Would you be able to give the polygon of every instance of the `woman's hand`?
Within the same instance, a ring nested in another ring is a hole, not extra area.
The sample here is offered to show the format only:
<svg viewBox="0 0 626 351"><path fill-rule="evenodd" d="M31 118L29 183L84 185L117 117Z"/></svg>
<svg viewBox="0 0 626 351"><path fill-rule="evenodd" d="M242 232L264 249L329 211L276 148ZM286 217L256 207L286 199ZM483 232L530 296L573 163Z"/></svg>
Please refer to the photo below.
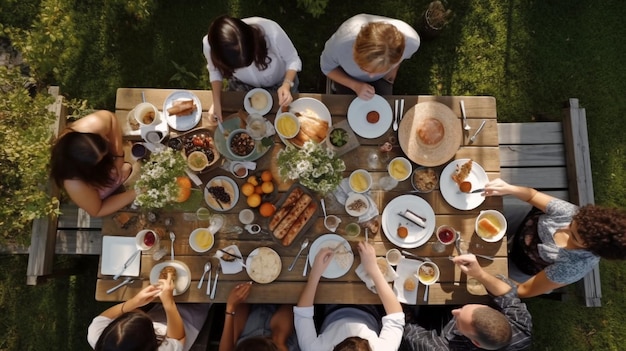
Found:
<svg viewBox="0 0 626 351"><path fill-rule="evenodd" d="M381 272L380 271L376 262L376 258L375 251L374 247L370 244L365 242L359 242L357 247L361 258L361 263L364 267L366 272L371 276L377 272Z"/></svg>
<svg viewBox="0 0 626 351"><path fill-rule="evenodd" d="M512 194L513 190L513 186L512 186L503 180L498 178L488 182L485 186L485 190L484 192L485 196L493 196L497 195L500 196Z"/></svg>
<svg viewBox="0 0 626 351"><path fill-rule="evenodd" d="M175 286L174 285L172 277L172 273L168 273L167 279L159 279L159 285L161 290L161 294L160 297L162 302L164 303L169 302L173 302L173 291Z"/></svg>
<svg viewBox="0 0 626 351"><path fill-rule="evenodd" d="M310 277L315 277L319 279L330 263L333 259L334 253L332 249L328 247L320 249L315 258L311 271Z"/></svg>
<svg viewBox="0 0 626 351"><path fill-rule="evenodd" d="M149 285L144 288L136 295L130 300L133 309L144 306L149 303L153 301L154 299L162 290L158 287L153 285Z"/></svg>
<svg viewBox="0 0 626 351"><path fill-rule="evenodd" d="M373 98L375 94L375 89L372 85L362 82L357 82L355 86L356 88L354 90L358 97L364 100L369 100Z"/></svg>
<svg viewBox="0 0 626 351"><path fill-rule="evenodd" d="M289 84L287 83L283 83L279 89L277 90L278 102L280 107L285 106L290 104L293 100L290 89L291 88Z"/></svg>
<svg viewBox="0 0 626 351"><path fill-rule="evenodd" d="M232 289L228 297L227 302L227 307L231 307L230 311L233 311L239 304L244 303L249 295L252 286L252 282L245 283L239 284Z"/></svg>

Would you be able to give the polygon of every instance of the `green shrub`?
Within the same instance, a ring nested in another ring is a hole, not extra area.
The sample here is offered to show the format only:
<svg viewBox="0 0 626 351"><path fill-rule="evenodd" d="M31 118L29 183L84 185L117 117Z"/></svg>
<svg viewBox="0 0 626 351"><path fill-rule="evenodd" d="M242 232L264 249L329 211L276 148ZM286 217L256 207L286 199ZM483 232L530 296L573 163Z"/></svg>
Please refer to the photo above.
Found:
<svg viewBox="0 0 626 351"><path fill-rule="evenodd" d="M49 95L41 92L32 98L24 87L31 79L21 75L18 68L10 69L0 66L0 143L2 147L0 151L0 198L2 202L0 206L0 242L13 241L25 244L30 236L30 225L33 219L58 212L58 199L50 197L49 192L46 186L48 182L48 164L50 156L51 125L55 119L55 115L46 108L55 100Z"/></svg>
<svg viewBox="0 0 626 351"><path fill-rule="evenodd" d="M297 0L298 6L302 8L316 18L325 13L326 8L329 0Z"/></svg>

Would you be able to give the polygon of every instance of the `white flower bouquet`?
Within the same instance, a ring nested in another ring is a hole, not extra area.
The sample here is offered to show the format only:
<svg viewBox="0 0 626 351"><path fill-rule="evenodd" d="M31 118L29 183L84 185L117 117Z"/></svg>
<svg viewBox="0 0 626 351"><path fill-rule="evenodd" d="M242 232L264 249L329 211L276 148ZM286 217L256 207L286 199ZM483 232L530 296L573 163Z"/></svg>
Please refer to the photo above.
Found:
<svg viewBox="0 0 626 351"><path fill-rule="evenodd" d="M141 174L134 187L137 193L134 203L139 206L145 208L160 208L176 200L179 194L179 186L177 183L177 177L183 175L186 166L186 162L180 152L176 152L170 148L164 148L152 153L149 160L141 166Z"/></svg>
<svg viewBox="0 0 626 351"><path fill-rule="evenodd" d="M278 162L278 170L281 177L293 180L298 179L302 185L316 192L321 195L325 195L333 190L339 185L343 178L342 172L346 169L345 164L342 160L335 156L334 152L326 149L321 145L308 140L300 150L291 145L280 151L277 156Z"/></svg>

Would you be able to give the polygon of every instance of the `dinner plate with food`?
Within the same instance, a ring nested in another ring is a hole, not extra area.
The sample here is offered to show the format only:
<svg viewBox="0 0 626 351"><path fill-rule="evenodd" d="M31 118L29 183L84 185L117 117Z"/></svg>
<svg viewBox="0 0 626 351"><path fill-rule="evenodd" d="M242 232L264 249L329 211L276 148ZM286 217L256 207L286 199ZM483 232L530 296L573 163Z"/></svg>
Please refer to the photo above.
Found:
<svg viewBox="0 0 626 351"><path fill-rule="evenodd" d="M419 284L419 280L416 274L422 262L419 260L402 258L399 262L396 268L397 278L394 280L393 289L397 297L399 302L413 305L417 303L417 293Z"/></svg>
<svg viewBox="0 0 626 351"><path fill-rule="evenodd" d="M191 281L191 275L189 267L184 262L176 260L170 260L168 261L162 262L155 265L150 272L150 284L155 285L159 284L159 279L166 279L169 271L171 272L174 283L174 288L173 295L176 296L180 295L186 292L190 285Z"/></svg>
<svg viewBox="0 0 626 351"><path fill-rule="evenodd" d="M388 240L397 246L404 248L415 248L420 246L427 242L432 235L435 228L435 215L433 209L425 200L418 196L412 195L402 195L391 200L383 210L382 219L382 228Z"/></svg>
<svg viewBox="0 0 626 351"><path fill-rule="evenodd" d="M265 138L261 140L248 139L242 135L236 139L230 137L231 133L236 133L240 134L245 132L249 135L246 131L245 126L236 113L223 120L222 124L224 131L223 133L217 129L213 136L216 148L221 155L230 160L245 161L255 161L267 153L275 143L271 142L265 146L264 144ZM246 152L246 148L241 146L237 146L237 151L233 151L228 143L233 141L238 144L244 137L253 147L250 153Z"/></svg>
<svg viewBox="0 0 626 351"><path fill-rule="evenodd" d="M239 190L236 183L231 178L224 176L216 176L209 181L205 187L204 194L205 201L208 206L217 211L227 211L231 209L236 205L239 198Z"/></svg>
<svg viewBox="0 0 626 351"><path fill-rule="evenodd" d="M353 264L354 260L354 255L349 243L341 236L334 234L326 234L317 238L312 244L309 251L309 262L312 267L316 256L320 250L327 247L334 250L334 254L333 259L322 274L323 277L330 279L334 279L343 276L349 271Z"/></svg>
<svg viewBox="0 0 626 351"><path fill-rule="evenodd" d="M253 250L248 256L246 262L246 270L250 278L254 281L260 284L265 284L273 282L280 274L282 267L281 257L272 249L268 247L260 247Z"/></svg>
<svg viewBox="0 0 626 351"><path fill-rule="evenodd" d="M165 99L163 107L163 115L170 127L179 131L187 131L195 127L201 119L202 111L202 107L199 98L191 92L187 91L175 91Z"/></svg>
<svg viewBox="0 0 626 351"><path fill-rule="evenodd" d="M187 161L188 167L193 171L199 173L205 173L210 170L212 166L216 164L220 157L220 154L216 147L211 131L203 128L199 128L184 134L175 139L179 140L182 155Z"/></svg>
<svg viewBox="0 0 626 351"><path fill-rule="evenodd" d="M297 147L302 147L306 141L310 140L317 143L322 143L327 140L332 121L331 115L327 107L319 100L312 98L304 97L293 101L290 105L285 107L287 111L279 109L277 117L284 112L288 112L298 117L299 125L299 130L295 137L289 139L285 138L279 133L279 136L284 143L293 145Z"/></svg>
<svg viewBox="0 0 626 351"><path fill-rule="evenodd" d="M353 100L348 109L347 115L347 119L351 128L355 133L364 138L376 138L381 136L388 130L392 123L393 119L391 106L384 98L379 95L375 95L371 100L364 100L358 97Z"/></svg>
<svg viewBox="0 0 626 351"><path fill-rule="evenodd" d="M476 208L484 202L485 198L481 191L477 192L472 192L482 189L489 180L487 175L483 168L477 163L470 159L459 159L451 162L443 169L440 176L439 185L442 195L447 202L453 207L460 210L471 210Z"/></svg>
<svg viewBox="0 0 626 351"><path fill-rule="evenodd" d="M267 90L260 88L255 88L247 92L244 98L244 107L246 111L250 114L257 113L261 115L267 114L271 109L273 104L273 100L271 94Z"/></svg>

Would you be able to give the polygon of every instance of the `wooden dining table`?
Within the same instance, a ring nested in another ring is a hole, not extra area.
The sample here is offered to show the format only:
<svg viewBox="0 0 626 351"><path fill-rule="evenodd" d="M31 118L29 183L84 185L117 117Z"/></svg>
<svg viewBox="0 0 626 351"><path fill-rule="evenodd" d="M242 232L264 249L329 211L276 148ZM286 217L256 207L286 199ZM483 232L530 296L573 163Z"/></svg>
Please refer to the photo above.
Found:
<svg viewBox="0 0 626 351"><path fill-rule="evenodd" d="M196 218L195 211L198 207L207 205L201 200L191 206L151 210L127 208L103 219L102 234L108 236L134 236L142 229L152 229L161 235L160 243L167 251L167 256L157 262L149 252L141 255L140 272L133 282L111 293L105 292L122 281L99 271L95 296L97 301L121 301L129 299L150 283L150 272L155 265L169 258L170 230L177 236L174 242L175 259L184 262L190 269L191 283L187 291L175 297L176 302L226 302L230 291L239 283L251 281L245 269L235 274L220 274L214 300L207 295L205 285L201 289L197 288L205 263L210 260L214 268L218 265L216 250L236 243L244 257L257 247L266 246L275 250L281 257L282 269L276 280L268 284L254 284L247 301L251 303L296 303L308 279L303 274L308 247L297 261L292 271L287 271L305 238L313 242L316 238L329 232L324 226L321 211L310 228L297 237L292 245L285 247L272 238L268 232L255 235L245 232L238 234L230 229L243 226L238 219L238 213L247 207L245 196L241 195L235 207L222 213L226 220L225 231L215 234L215 245L206 253L197 253L189 246L189 235L194 229L208 225ZM395 99L404 99L404 112L416 104L428 101L435 101L445 104L459 117L458 128L462 129L460 102L464 101L470 132L464 131L458 150L452 159L470 159L482 166L490 180L500 176L496 100L488 96L448 96L404 95L385 97L393 111ZM429 193L413 194L426 200L435 213L436 227L447 224L459 231L463 240L468 242L471 253L493 256L493 260L477 259L487 273L507 275L507 250L506 239L495 242L485 242L475 232L475 222L480 211L489 209L502 210L501 197L487 197L481 205L472 210L458 210L447 203L437 188ZM424 285L418 283L417 304L452 304L483 303L489 300L489 296L472 294L467 290L467 278L449 258L458 254L455 245L447 245L441 253L435 250L437 239L433 234L426 243L418 247L405 250L422 257L427 257L437 264L441 272L438 282L430 286L427 301L423 301ZM389 202L413 189L409 178L389 191L383 191L378 185L379 179L388 175L386 162L368 163L368 156L379 151L380 145L397 137L397 133L390 128L382 136L372 139L357 137L359 146L341 156L346 166L343 176L348 177L355 169L367 169L374 179L369 195L381 213ZM315 297L315 303L362 304L380 304L378 296L369 290L354 271L360 261L356 243L365 240L363 229L358 237L346 237L355 254L354 263L346 275L333 279L321 278ZM119 88L117 93L115 114L123 127L127 144L141 141L141 137L132 133L128 126L129 111L144 100L162 109L165 99L176 90L165 89ZM347 95L308 94L302 93L293 98L309 97L319 100L329 109L334 125L346 120L348 108L355 97ZM211 90L192 90L202 104L202 118L196 128L217 129L213 116ZM236 113L243 108L244 92L222 92L223 118L237 118ZM276 134L272 148L256 162L256 171L270 169L277 178L276 155L285 146ZM338 216L341 220L338 232L343 233L346 225L358 219L347 214L344 207L331 193L324 197L328 213ZM387 251L396 246L389 241L382 229L375 235L369 234L369 243L373 245L377 256L384 256ZM220 175L233 178L240 187L247 180L234 178L227 170L217 166L207 172L199 175L204 185L213 177ZM277 201L293 183L275 179L278 191L272 201ZM114 217L126 214L137 219L122 227ZM486 121L484 128L472 144L469 140L482 121ZM404 156L402 149L395 143L389 157ZM272 122L278 108L276 102L265 117ZM185 134L170 128L170 138ZM260 219L259 223L267 230L267 219ZM440 173L447 163L434 168ZM261 218L255 209L257 219ZM223 155L219 163L226 159Z"/></svg>

